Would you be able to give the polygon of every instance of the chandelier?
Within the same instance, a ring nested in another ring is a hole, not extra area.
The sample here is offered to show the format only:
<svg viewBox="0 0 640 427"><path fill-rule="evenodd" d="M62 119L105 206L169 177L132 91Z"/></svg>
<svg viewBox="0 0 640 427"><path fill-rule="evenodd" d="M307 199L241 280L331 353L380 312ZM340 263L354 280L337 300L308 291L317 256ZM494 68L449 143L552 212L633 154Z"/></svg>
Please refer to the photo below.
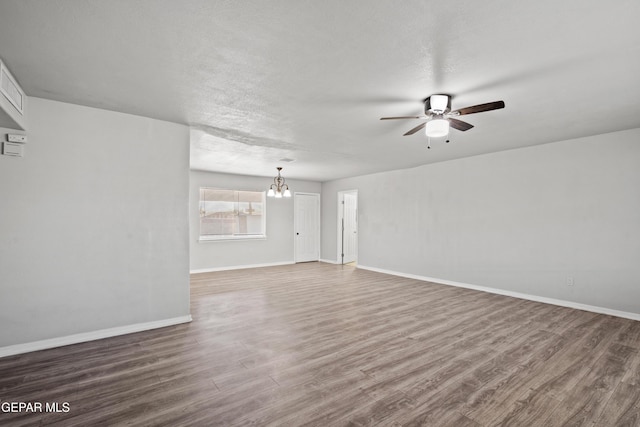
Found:
<svg viewBox="0 0 640 427"><path fill-rule="evenodd" d="M274 178L274 183L270 185L270 187L267 193L267 197L283 198L281 197L291 197L291 193L288 186L285 182L285 179L281 176L280 172L282 169L282 167L277 167L278 173L277 177Z"/></svg>

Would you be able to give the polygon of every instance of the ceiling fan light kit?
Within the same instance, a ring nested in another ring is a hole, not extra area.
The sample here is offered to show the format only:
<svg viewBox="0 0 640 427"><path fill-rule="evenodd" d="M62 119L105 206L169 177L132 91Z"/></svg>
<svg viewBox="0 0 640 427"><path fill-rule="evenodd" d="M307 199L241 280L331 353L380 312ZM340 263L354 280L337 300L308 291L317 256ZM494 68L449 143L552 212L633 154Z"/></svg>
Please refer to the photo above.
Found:
<svg viewBox="0 0 640 427"><path fill-rule="evenodd" d="M425 132L428 137L434 137L432 138L442 137L448 135L449 131L449 123L445 118L439 117L441 118L436 118L431 120L427 122L425 128Z"/></svg>
<svg viewBox="0 0 640 427"><path fill-rule="evenodd" d="M412 135L423 128L428 138L435 138L448 136L450 127L460 131L466 131L474 127L473 125L458 119L454 118L462 115L471 114L505 108L505 101L498 101L466 107L458 110L451 111L451 98L449 95L435 94L425 100L424 107L425 115L418 116L384 117L379 120L414 119L428 120L406 132L403 136Z"/></svg>
<svg viewBox="0 0 640 427"><path fill-rule="evenodd" d="M283 197L287 198L291 197L291 193L289 189L288 184L286 184L285 180L281 175L282 167L277 167L278 175L273 179L274 183L270 185L267 195L269 197L281 198Z"/></svg>

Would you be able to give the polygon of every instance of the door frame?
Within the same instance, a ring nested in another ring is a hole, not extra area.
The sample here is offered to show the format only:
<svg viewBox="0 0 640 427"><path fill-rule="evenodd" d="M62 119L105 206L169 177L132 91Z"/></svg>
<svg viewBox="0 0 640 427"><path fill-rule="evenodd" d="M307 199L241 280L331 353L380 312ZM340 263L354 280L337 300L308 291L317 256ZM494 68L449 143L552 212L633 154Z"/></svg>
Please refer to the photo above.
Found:
<svg viewBox="0 0 640 427"><path fill-rule="evenodd" d="M337 196L337 257L336 264L343 264L343 243L342 239L343 235L343 226L342 222L343 218L343 206L344 194L356 194L357 207L359 204L358 189L352 189L350 190L346 190L338 191ZM356 258L355 263L358 264L359 240L359 222L360 221L356 220L356 232L358 243L355 245L357 246L356 253ZM358 213L358 207L357 210Z"/></svg>
<svg viewBox="0 0 640 427"><path fill-rule="evenodd" d="M319 261L320 257L321 243L320 238L321 240L321 197L320 193L300 192L294 192L293 196L294 200L294 211L293 224L294 256L294 263L298 263L297 256L298 255L297 250L298 240L296 236L297 220L297 214L298 216L296 198L299 195L312 196L316 196L318 201L317 208L317 213L318 223L316 240L317 242L317 255L318 259L315 261Z"/></svg>

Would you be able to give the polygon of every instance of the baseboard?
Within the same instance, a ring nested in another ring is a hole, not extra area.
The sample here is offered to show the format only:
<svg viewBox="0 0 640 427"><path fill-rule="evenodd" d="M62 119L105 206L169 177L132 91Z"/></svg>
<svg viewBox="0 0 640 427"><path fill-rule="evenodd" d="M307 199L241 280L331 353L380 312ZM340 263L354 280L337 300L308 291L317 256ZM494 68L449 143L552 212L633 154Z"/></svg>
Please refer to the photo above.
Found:
<svg viewBox="0 0 640 427"><path fill-rule="evenodd" d="M192 318L191 315L187 315L173 318L124 326L77 334L27 343L0 347L0 358L3 357L58 347L85 342L117 336L170 326L191 322Z"/></svg>
<svg viewBox="0 0 640 427"><path fill-rule="evenodd" d="M576 309L640 321L640 313L627 312L603 307L589 305L570 301L551 298L511 291L488 287L475 285L443 279L429 277L399 272L373 267L358 265L357 268L387 274L424 281L475 290L501 295L522 299Z"/></svg>
<svg viewBox="0 0 640 427"><path fill-rule="evenodd" d="M338 264L340 263L334 260L323 259L319 259L319 262L334 264Z"/></svg>
<svg viewBox="0 0 640 427"><path fill-rule="evenodd" d="M265 263L261 264L241 265L211 268L199 269L190 270L190 274L194 274L214 272L223 271L243 269L254 268L267 267L287 265L291 265L295 263L294 261L285 261L287 262Z"/></svg>

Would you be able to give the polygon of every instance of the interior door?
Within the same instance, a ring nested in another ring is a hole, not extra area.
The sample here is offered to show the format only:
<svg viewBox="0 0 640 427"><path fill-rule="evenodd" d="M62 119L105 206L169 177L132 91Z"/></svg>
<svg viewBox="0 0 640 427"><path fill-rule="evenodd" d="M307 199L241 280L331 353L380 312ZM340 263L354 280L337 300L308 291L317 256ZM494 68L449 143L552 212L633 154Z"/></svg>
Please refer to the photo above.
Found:
<svg viewBox="0 0 640 427"><path fill-rule="evenodd" d="M358 230L357 225L357 193L344 193L343 206L344 235L343 243L344 263L348 263L357 261L357 250L358 238L357 234Z"/></svg>
<svg viewBox="0 0 640 427"><path fill-rule="evenodd" d="M315 261L319 260L320 236L320 194L294 193L295 227L295 262L302 262Z"/></svg>

